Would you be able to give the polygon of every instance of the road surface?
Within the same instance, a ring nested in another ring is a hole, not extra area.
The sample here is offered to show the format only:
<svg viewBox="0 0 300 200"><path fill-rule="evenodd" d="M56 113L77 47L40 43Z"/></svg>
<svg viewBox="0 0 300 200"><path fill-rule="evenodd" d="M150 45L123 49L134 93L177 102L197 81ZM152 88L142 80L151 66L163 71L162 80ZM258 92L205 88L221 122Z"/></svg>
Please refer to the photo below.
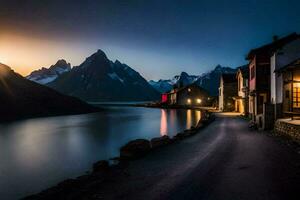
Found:
<svg viewBox="0 0 300 200"><path fill-rule="evenodd" d="M211 124L197 135L160 150L140 160L134 161L130 166L128 170L128 178L120 182L114 190L119 191L106 197L121 199L169 199L167 200L188 199L223 200L257 200L264 199L269 200L282 199L286 200L293 199L300 199L300 154L266 135L255 131L249 131L247 122L237 117L224 115L219 117Z"/></svg>

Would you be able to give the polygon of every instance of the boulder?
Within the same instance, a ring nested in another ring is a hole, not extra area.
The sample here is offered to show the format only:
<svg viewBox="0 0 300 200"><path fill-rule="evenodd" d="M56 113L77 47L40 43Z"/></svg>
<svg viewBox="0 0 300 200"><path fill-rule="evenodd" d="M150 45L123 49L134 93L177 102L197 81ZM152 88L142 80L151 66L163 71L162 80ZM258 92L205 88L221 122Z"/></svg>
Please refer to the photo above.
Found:
<svg viewBox="0 0 300 200"><path fill-rule="evenodd" d="M149 140L141 139L136 139L138 140L134 140L128 143L120 149L120 155L121 159L134 159L139 158L143 156L148 153L151 149L151 145Z"/></svg>
<svg viewBox="0 0 300 200"><path fill-rule="evenodd" d="M156 138L154 138L151 140L151 144L152 148L155 148L163 146L171 143L171 138L170 140L169 136L165 135L164 136Z"/></svg>
<svg viewBox="0 0 300 200"><path fill-rule="evenodd" d="M99 161L93 164L93 172L107 171L109 169L109 165L108 161L104 160L100 160L102 161Z"/></svg>
<svg viewBox="0 0 300 200"><path fill-rule="evenodd" d="M175 135L175 139L183 139L191 135L190 134L189 132L181 132Z"/></svg>

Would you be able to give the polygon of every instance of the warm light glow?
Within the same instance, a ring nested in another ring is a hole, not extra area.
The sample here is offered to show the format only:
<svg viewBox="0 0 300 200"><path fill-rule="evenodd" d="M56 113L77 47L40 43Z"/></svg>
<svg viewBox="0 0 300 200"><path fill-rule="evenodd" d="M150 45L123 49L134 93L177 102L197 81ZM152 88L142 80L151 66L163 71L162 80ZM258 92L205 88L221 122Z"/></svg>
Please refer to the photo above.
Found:
<svg viewBox="0 0 300 200"><path fill-rule="evenodd" d="M187 103L190 104L191 104L191 99L187 99Z"/></svg>
<svg viewBox="0 0 300 200"><path fill-rule="evenodd" d="M201 117L201 111L195 111L196 117L196 123L198 123L200 121Z"/></svg>
<svg viewBox="0 0 300 200"><path fill-rule="evenodd" d="M190 109L188 110L187 111L186 126L187 129L191 128L192 124L192 111Z"/></svg>
<svg viewBox="0 0 300 200"><path fill-rule="evenodd" d="M192 89L188 88L188 92L191 92L191 90Z"/></svg>
<svg viewBox="0 0 300 200"><path fill-rule="evenodd" d="M79 48L79 44L75 42L73 43L64 41L52 40L49 38L43 39L35 37L26 36L20 35L13 33L1 33L0 40L0 63L10 66L13 70L23 75L27 75L34 70L38 69L42 67L48 67L56 63L60 59L65 59L73 65L77 65L84 61L84 60L87 55L84 51L85 47Z"/></svg>
<svg viewBox="0 0 300 200"><path fill-rule="evenodd" d="M293 83L293 87L298 88L300 88L300 83Z"/></svg>
<svg viewBox="0 0 300 200"><path fill-rule="evenodd" d="M160 132L161 136L167 135L167 129L168 131L167 122L167 111L165 109L161 109L161 119L160 128Z"/></svg>
<svg viewBox="0 0 300 200"><path fill-rule="evenodd" d="M197 103L199 104L203 101L201 99L197 99Z"/></svg>

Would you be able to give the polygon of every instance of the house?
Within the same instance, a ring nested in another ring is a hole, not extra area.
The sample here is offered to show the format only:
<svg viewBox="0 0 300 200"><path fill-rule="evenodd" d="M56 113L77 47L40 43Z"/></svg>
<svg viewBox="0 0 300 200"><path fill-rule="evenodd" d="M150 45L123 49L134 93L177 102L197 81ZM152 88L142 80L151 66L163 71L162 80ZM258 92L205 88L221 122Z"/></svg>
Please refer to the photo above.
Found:
<svg viewBox="0 0 300 200"><path fill-rule="evenodd" d="M278 88L278 90L281 90L282 96L282 117L290 117L294 118L294 116L300 116L300 56L299 58L287 65L282 67L276 71L276 75L277 74L282 78L282 82L281 88Z"/></svg>
<svg viewBox="0 0 300 200"><path fill-rule="evenodd" d="M284 112L283 109L283 103L285 99L285 93L284 86L283 77L286 73L281 73L283 68L287 68L287 64L288 65L300 58L300 35L294 34L293 33L293 38L287 43L279 49L275 50L271 55L271 103L274 107L274 118L277 119L283 117L286 110Z"/></svg>
<svg viewBox="0 0 300 200"><path fill-rule="evenodd" d="M165 93L160 97L162 97L161 102L164 104L172 105L189 106L205 106L210 102L210 98L208 92L204 89L195 84L193 84L186 86L172 89L169 93Z"/></svg>
<svg viewBox="0 0 300 200"><path fill-rule="evenodd" d="M274 122L274 110L271 104L271 56L287 44L297 39L298 35L294 33L280 39L274 37L272 43L263 46L252 50L248 54L246 59L249 61L249 113L253 121L257 123L259 128L264 129L269 129L273 124L268 122Z"/></svg>
<svg viewBox="0 0 300 200"><path fill-rule="evenodd" d="M222 74L220 78L219 97L219 110L222 111L234 111L235 107L234 97L237 96L237 83L236 74Z"/></svg>
<svg viewBox="0 0 300 200"><path fill-rule="evenodd" d="M235 103L235 111L240 113L243 115L248 115L248 87L249 69L248 65L243 65L245 66L238 67L238 70L236 75L237 83L237 95L238 96L234 97Z"/></svg>

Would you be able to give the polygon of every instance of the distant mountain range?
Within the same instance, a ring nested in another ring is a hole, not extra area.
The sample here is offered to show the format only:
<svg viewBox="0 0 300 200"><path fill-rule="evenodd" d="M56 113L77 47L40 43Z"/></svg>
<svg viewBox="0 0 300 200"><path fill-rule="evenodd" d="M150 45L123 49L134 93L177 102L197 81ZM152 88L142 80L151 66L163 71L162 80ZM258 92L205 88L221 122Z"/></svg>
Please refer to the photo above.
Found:
<svg viewBox="0 0 300 200"><path fill-rule="evenodd" d="M46 85L62 93L80 98L83 100L91 102L104 101L143 101L158 100L160 95L140 74L127 65L117 60L113 62L109 60L103 51L99 50L98 51L86 59L81 65L77 66L66 72L61 74L54 80Z"/></svg>
<svg viewBox="0 0 300 200"><path fill-rule="evenodd" d="M26 78L30 80L41 84L45 84L49 83L53 81L60 75L71 70L71 65L64 60L62 59L63 60L58 60L56 64L53 65L48 68L44 68L44 67L38 70L33 71L31 74L26 77Z"/></svg>
<svg viewBox="0 0 300 200"><path fill-rule="evenodd" d="M64 94L77 97L83 100L92 102L105 101L145 101L158 100L160 93L168 92L175 86L179 87L188 85L194 83L209 91L211 96L217 96L218 94L219 80L222 73L236 73L237 70L229 67L224 67L218 64L212 71L198 75L190 75L185 72L175 76L171 79L155 81L151 80L148 82L137 72L127 65L117 60L114 62L108 59L104 52L100 50L98 51L86 59L81 65L71 68L71 65L64 60L60 60L55 64L47 68L42 68L32 72L29 76L25 77L30 80L50 87Z"/></svg>
<svg viewBox="0 0 300 200"><path fill-rule="evenodd" d="M86 113L98 110L97 109L74 97L67 96L60 93L52 89L47 87L28 80L20 75L16 73L9 67L5 65L0 63L0 110L1 112L0 117L0 121L8 120L12 120L29 117L36 117L53 115L72 114Z"/></svg>
<svg viewBox="0 0 300 200"><path fill-rule="evenodd" d="M224 67L220 65L217 65L214 70L211 71L198 76L196 75L189 75L185 72L183 72L179 75L173 77L172 79L164 80L153 81L153 80L149 81L149 84L154 88L161 93L167 92L171 90L174 86L180 87L181 86L185 86L194 83L200 86L210 92L210 95L215 96L219 95L218 94L218 89L220 82L220 77L222 73L236 73L238 69L234 69L229 67Z"/></svg>

